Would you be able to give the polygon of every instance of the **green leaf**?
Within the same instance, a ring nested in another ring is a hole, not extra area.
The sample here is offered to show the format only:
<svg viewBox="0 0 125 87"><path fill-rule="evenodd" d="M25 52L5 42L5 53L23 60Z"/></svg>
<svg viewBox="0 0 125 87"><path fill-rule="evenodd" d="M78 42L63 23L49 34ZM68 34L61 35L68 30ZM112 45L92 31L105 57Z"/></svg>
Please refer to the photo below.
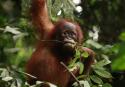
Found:
<svg viewBox="0 0 125 87"><path fill-rule="evenodd" d="M13 34L17 34L15 35L20 34L21 34L21 32L17 30L19 29L17 28L13 28L9 26L6 26L5 30L4 31L4 32L8 32Z"/></svg>
<svg viewBox="0 0 125 87"><path fill-rule="evenodd" d="M92 40L87 40L86 43L98 49L102 48L103 46L100 44Z"/></svg>
<svg viewBox="0 0 125 87"><path fill-rule="evenodd" d="M81 75L76 78L78 79L82 79L86 78L86 75Z"/></svg>
<svg viewBox="0 0 125 87"><path fill-rule="evenodd" d="M0 68L0 72L1 71L5 70L5 68Z"/></svg>
<svg viewBox="0 0 125 87"><path fill-rule="evenodd" d="M82 74L84 69L84 64L82 62L78 62L77 65L78 65L80 70L79 69L79 74Z"/></svg>
<svg viewBox="0 0 125 87"><path fill-rule="evenodd" d="M14 78L9 76L7 77L3 77L2 80L5 81L9 81L13 79Z"/></svg>
<svg viewBox="0 0 125 87"><path fill-rule="evenodd" d="M93 85L91 86L93 87L97 87L99 86Z"/></svg>
<svg viewBox="0 0 125 87"><path fill-rule="evenodd" d="M105 71L105 68L103 67L92 65L93 70L95 70L99 69L100 71L100 69Z"/></svg>
<svg viewBox="0 0 125 87"><path fill-rule="evenodd" d="M89 55L88 52L84 51L86 52L83 52L81 56L85 58L88 58Z"/></svg>
<svg viewBox="0 0 125 87"><path fill-rule="evenodd" d="M105 85L104 83L102 87L112 87L111 84L107 83L105 83Z"/></svg>
<svg viewBox="0 0 125 87"><path fill-rule="evenodd" d="M111 63L111 62L105 55L101 55L105 57L106 58L98 62L93 66L97 67L102 67Z"/></svg>
<svg viewBox="0 0 125 87"><path fill-rule="evenodd" d="M85 81L83 80L78 82L82 85L84 86L82 87L90 87L90 85L88 81ZM73 82L73 87L79 87L78 83L76 81L74 84Z"/></svg>
<svg viewBox="0 0 125 87"><path fill-rule="evenodd" d="M9 76L9 72L5 69L4 69L1 74L0 76L3 77Z"/></svg>
<svg viewBox="0 0 125 87"><path fill-rule="evenodd" d="M112 69L115 70L125 70L125 61L124 63L125 59L125 41L120 44L118 49L119 49L117 56L115 59L114 61L113 59L112 65Z"/></svg>
<svg viewBox="0 0 125 87"><path fill-rule="evenodd" d="M15 82L13 82L10 87L17 87Z"/></svg>
<svg viewBox="0 0 125 87"><path fill-rule="evenodd" d="M76 61L79 59L75 57L73 60L71 60L68 66L70 68L74 67L75 65L76 67Z"/></svg>
<svg viewBox="0 0 125 87"><path fill-rule="evenodd" d="M75 58L80 58L80 54L81 54L79 50L76 50Z"/></svg>
<svg viewBox="0 0 125 87"><path fill-rule="evenodd" d="M76 50L75 57L75 58L71 60L69 66L67 67L71 68L74 67L78 59L80 59L80 54L81 54L79 50Z"/></svg>
<svg viewBox="0 0 125 87"><path fill-rule="evenodd" d="M36 85L39 85L43 83L44 82L38 81L36 81Z"/></svg>
<svg viewBox="0 0 125 87"><path fill-rule="evenodd" d="M103 84L103 81L98 77L94 75L93 75L89 77L91 78L91 80L96 83L99 84Z"/></svg>
<svg viewBox="0 0 125 87"><path fill-rule="evenodd" d="M84 81L79 83L82 84L83 82L84 86L85 87L90 87L90 85L88 81Z"/></svg>
<svg viewBox="0 0 125 87"><path fill-rule="evenodd" d="M119 37L119 39L125 41L125 32L122 32Z"/></svg>
<svg viewBox="0 0 125 87"><path fill-rule="evenodd" d="M96 74L102 77L107 78L112 78L112 75L108 72L104 70L100 69L95 69L94 72L95 70Z"/></svg>

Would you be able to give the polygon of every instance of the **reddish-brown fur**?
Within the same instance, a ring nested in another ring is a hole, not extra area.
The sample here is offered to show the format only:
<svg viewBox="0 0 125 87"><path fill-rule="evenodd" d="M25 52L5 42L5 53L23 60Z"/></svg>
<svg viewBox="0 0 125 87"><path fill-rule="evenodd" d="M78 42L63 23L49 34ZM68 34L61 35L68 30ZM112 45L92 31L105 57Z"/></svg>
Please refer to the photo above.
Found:
<svg viewBox="0 0 125 87"><path fill-rule="evenodd" d="M57 29L61 27L65 24L69 23L68 21L64 20L63 20L59 22L55 25L51 23L48 16L46 4L46 0L32 0L32 9L31 7L32 13L32 17L33 23L39 32L41 41L38 41L38 44L35 51L32 55L32 56L28 62L26 68L26 72L38 78L36 79L29 77L28 76L28 81L30 84L34 84L36 80L45 81L50 82L59 86L60 87L69 87L70 83L72 83L74 79L68 71L66 71L65 67L60 64L61 61L68 65L69 61L75 56L69 53L65 55L63 53L58 47L57 45L61 45L59 43L51 42L51 40L54 40L53 35L57 35L58 32L56 32L61 30ZM85 67L88 67L84 69L86 74L89 72L91 64L92 64L93 60L93 55L94 57L93 51L87 48L82 48L82 50L86 51L90 54L86 61L85 62ZM78 39L78 43L81 44L83 39L82 31L81 31L79 26L74 23L71 23L76 26L77 35ZM73 71L74 75L77 75L78 73L78 69Z"/></svg>

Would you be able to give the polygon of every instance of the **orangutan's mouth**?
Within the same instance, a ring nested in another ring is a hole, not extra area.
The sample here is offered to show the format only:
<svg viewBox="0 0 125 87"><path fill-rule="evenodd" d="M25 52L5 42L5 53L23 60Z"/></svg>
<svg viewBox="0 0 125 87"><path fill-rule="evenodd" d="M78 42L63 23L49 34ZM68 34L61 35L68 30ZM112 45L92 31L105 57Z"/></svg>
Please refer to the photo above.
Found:
<svg viewBox="0 0 125 87"><path fill-rule="evenodd" d="M64 41L64 45L68 47L74 48L76 46L76 42L75 41L71 39L72 40L69 39L65 39Z"/></svg>

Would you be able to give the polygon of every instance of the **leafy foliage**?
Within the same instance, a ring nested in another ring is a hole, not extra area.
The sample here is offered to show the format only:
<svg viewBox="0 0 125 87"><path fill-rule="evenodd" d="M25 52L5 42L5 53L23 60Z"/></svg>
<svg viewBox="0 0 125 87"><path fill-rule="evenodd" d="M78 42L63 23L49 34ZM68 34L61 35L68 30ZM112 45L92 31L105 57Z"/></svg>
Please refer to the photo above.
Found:
<svg viewBox="0 0 125 87"><path fill-rule="evenodd" d="M108 57L109 56L104 55L106 54L102 52L101 53L100 55L99 53L95 59L96 61L97 62L92 65L92 69L91 73L87 76L83 75L82 73L84 70L84 66L83 68L84 64L80 62L78 62L82 59L80 58L85 58L89 56L88 54L84 52L82 53L78 50L80 49L76 50L76 55L75 57L69 66L69 70L70 68L73 69L71 68L76 67L76 64L80 69L80 74L82 75L78 76L79 81L81 85L84 85L84 87L93 87L104 86L108 84L108 86L106 87L111 87L111 85L107 83L106 84L105 80L103 82L103 78L104 79L107 79L107 81L108 83L108 79L109 80L112 78L111 72L110 74L109 70L107 70L105 66L106 66L111 63L111 62ZM102 46L98 43L94 41L92 42L94 43L88 43L88 41L86 41L86 44L93 47L93 48L98 49L99 49L100 52L102 48L105 53L104 49L105 50L109 49L108 48L106 49L103 48L106 46ZM79 87L79 86L76 82L72 85L74 85L74 87ZM97 57L100 56L99 58Z"/></svg>
<svg viewBox="0 0 125 87"><path fill-rule="evenodd" d="M112 64L112 68L115 70L125 70L125 62L124 64L125 58L125 52L124 54L125 50L125 32L122 32L120 36L119 37L122 41L122 42L114 45L114 51L117 51L117 56L115 60L114 60ZM119 67L119 65L120 65L120 66Z"/></svg>

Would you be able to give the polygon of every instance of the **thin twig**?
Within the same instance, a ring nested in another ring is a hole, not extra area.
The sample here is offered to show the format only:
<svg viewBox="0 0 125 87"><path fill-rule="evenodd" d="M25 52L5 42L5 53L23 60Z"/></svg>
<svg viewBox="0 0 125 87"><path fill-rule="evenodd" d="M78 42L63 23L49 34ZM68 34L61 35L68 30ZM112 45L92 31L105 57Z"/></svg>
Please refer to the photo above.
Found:
<svg viewBox="0 0 125 87"><path fill-rule="evenodd" d="M41 40L39 41L48 42L56 42L63 43L63 41L55 40Z"/></svg>
<svg viewBox="0 0 125 87"><path fill-rule="evenodd" d="M72 76L76 81L78 83L79 87L83 87L80 83L78 79L76 77L68 68L63 62L60 62L67 70Z"/></svg>
<svg viewBox="0 0 125 87"><path fill-rule="evenodd" d="M21 73L28 76L32 78L36 79L38 78L32 75L21 71L15 70L16 72Z"/></svg>

